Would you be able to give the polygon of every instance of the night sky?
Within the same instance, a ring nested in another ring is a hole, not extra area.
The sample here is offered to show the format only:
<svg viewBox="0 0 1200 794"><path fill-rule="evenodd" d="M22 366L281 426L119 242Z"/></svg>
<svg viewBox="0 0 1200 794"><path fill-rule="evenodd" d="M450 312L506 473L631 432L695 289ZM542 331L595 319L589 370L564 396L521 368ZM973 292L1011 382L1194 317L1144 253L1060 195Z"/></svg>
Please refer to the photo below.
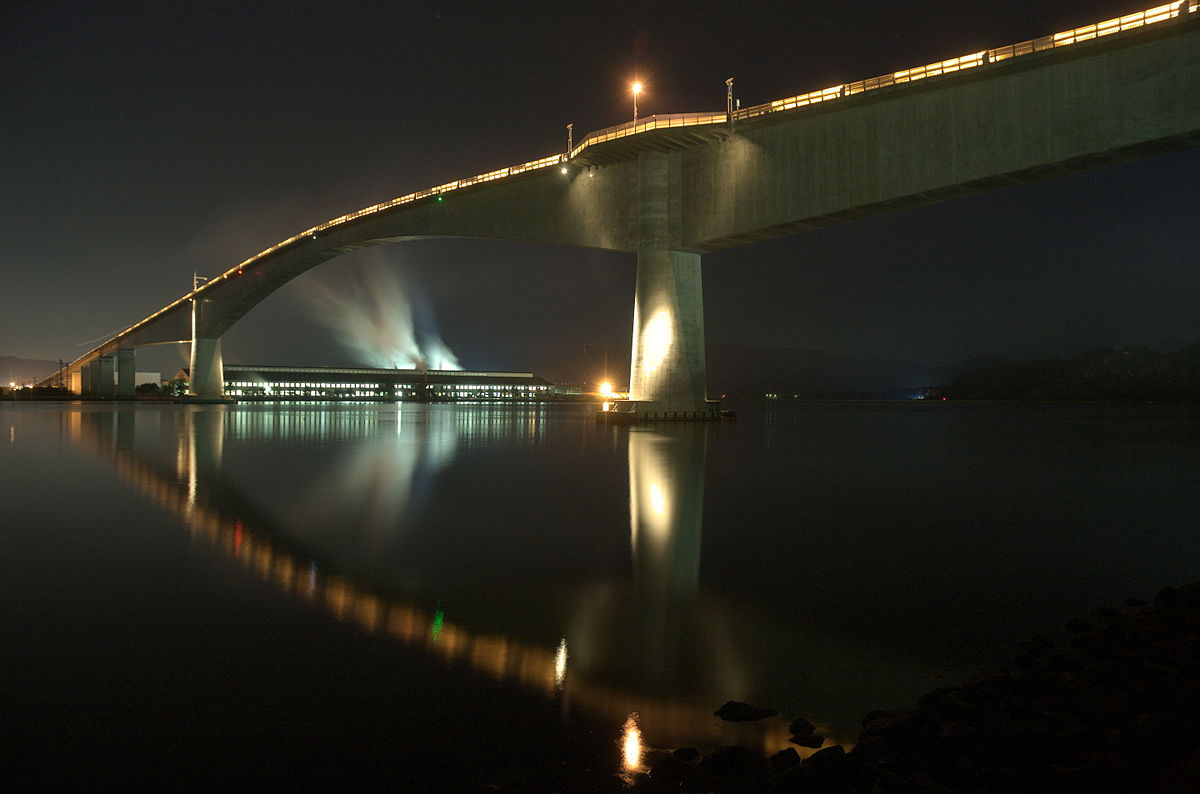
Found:
<svg viewBox="0 0 1200 794"><path fill-rule="evenodd" d="M67 360L187 291L193 271L211 275L304 228L379 200L563 150L567 121L577 135L628 119L630 78L644 79L641 114L723 109L725 78L730 75L744 106L1026 39L1141 9L1147 0L960 2L557 4L478 3L164 2L65 3L8 1L0 13L2 211L0 220L0 355ZM707 341L823 350L832 354L944 364L989 352L1012 357L1071 356L1097 346L1147 346L1169 351L1200 339L1195 209L1200 202L1200 151L1195 150L870 219L705 256ZM563 357L610 348L613 359L628 360L634 270L631 255L489 241L429 240L377 248L331 261L278 291L225 335L226 362L356 364L311 314L308 280L331 284L379 263L399 271L435 317L443 337L467 368L553 369ZM184 349L157 354L178 363Z"/></svg>

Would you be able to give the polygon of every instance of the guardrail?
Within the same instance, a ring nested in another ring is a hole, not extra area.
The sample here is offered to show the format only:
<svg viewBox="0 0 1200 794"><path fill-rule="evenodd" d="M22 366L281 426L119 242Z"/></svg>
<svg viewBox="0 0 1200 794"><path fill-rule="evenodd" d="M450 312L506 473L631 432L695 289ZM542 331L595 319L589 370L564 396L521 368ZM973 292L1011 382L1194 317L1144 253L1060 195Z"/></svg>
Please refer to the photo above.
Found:
<svg viewBox="0 0 1200 794"><path fill-rule="evenodd" d="M662 114L649 116L609 127L589 133L568 155L568 159L573 158L590 146L654 130L672 128L727 123L727 116L725 112L693 112L695 113Z"/></svg>

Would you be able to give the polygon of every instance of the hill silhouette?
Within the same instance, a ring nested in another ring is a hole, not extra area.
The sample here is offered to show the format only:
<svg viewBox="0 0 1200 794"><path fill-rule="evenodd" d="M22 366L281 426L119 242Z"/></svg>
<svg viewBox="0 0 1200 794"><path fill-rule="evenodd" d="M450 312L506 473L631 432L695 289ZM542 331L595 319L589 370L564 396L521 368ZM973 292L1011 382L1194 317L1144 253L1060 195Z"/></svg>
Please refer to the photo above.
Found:
<svg viewBox="0 0 1200 794"><path fill-rule="evenodd" d="M941 394L951 399L1037 400L1186 401L1200 400L1200 343L1195 343L1173 353L1164 353L1144 348L1114 349L1094 349L1072 359L1053 358L1030 361L1000 363L963 373L945 387Z"/></svg>

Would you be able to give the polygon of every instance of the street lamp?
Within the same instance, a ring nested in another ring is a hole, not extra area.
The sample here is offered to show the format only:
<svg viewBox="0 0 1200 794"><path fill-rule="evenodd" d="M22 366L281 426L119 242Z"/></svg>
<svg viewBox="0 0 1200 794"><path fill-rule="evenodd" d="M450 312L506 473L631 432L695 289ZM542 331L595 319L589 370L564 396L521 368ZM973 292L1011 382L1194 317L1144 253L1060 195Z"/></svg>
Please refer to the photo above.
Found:
<svg viewBox="0 0 1200 794"><path fill-rule="evenodd" d="M636 122L638 117L637 98L643 89L643 84L639 81L632 83L631 88L633 99L633 121Z"/></svg>

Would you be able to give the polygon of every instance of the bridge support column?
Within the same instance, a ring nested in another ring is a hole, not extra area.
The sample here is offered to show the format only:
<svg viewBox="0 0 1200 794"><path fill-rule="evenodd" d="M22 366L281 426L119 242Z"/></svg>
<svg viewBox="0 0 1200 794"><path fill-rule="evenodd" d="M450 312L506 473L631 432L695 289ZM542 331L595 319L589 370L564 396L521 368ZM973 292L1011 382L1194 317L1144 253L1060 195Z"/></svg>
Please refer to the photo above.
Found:
<svg viewBox="0 0 1200 794"><path fill-rule="evenodd" d="M716 418L718 405L706 400L701 254L679 249L679 200L671 201L671 193L679 196L679 172L678 155L653 154L639 156L639 240L634 312L630 383L630 397L633 413L645 419L684 420Z"/></svg>
<svg viewBox="0 0 1200 794"><path fill-rule="evenodd" d="M224 397L223 388L223 363L220 338L193 338L190 359L190 381L189 396L210 399L220 399Z"/></svg>
<svg viewBox="0 0 1200 794"><path fill-rule="evenodd" d="M117 356L117 384L116 393L118 397L131 398L135 395L135 381L136 377L135 360L135 348L119 348Z"/></svg>
<svg viewBox="0 0 1200 794"><path fill-rule="evenodd" d="M89 365L90 373L90 390L94 395L104 397L115 397L114 360L112 356L106 356L102 355L93 360Z"/></svg>

